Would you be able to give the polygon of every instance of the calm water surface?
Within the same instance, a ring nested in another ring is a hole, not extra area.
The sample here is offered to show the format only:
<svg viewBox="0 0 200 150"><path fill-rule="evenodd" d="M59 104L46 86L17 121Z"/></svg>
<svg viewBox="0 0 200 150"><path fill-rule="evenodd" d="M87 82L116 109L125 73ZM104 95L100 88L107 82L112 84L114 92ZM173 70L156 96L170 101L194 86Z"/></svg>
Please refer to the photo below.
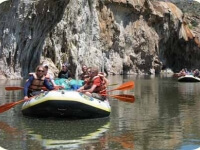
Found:
<svg viewBox="0 0 200 150"><path fill-rule="evenodd" d="M122 83L131 80L135 81L135 87L133 90L121 92L116 91L111 94L122 94L120 93L134 94L136 99L135 103L127 103L113 99L109 99L112 107L112 112L109 118L85 120L78 120L72 121L66 120L46 119L28 118L23 116L20 110L21 108L21 104L5 112L0 114L0 146L9 150L38 150L57 149L92 150L162 150L188 150L197 149L200 145L200 83L179 83L176 78L164 76L139 76L110 76L110 83L117 83L117 86L109 86L110 89L118 87ZM17 101L23 98L23 93L20 91L13 91L9 92L4 90L5 86L20 86L24 82L17 80L0 80L0 105L13 101Z"/></svg>

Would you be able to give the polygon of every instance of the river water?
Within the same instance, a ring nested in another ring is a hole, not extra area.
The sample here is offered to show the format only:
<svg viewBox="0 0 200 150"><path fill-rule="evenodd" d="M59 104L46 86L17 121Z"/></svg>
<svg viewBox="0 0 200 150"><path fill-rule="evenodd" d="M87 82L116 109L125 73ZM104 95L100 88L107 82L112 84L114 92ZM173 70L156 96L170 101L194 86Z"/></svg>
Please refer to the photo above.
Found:
<svg viewBox="0 0 200 150"><path fill-rule="evenodd" d="M135 103L128 103L110 98L110 102L112 109L112 111L109 118L78 120L68 120L28 118L23 116L21 112L21 104L20 104L5 112L0 114L0 147L10 150L45 150L49 149L74 150L144 150L190 150L200 148L200 83L183 83L177 82L177 79L170 76L110 76L109 79L111 84L116 83L116 86L111 86L108 88L112 89L127 81L132 80L135 82L135 88L132 90L121 92L123 91L115 91L110 94L122 94L122 93L135 95ZM23 98L23 94L22 91L5 91L5 86L19 86L23 85L23 81L17 80L0 80L0 105L10 102L17 101Z"/></svg>

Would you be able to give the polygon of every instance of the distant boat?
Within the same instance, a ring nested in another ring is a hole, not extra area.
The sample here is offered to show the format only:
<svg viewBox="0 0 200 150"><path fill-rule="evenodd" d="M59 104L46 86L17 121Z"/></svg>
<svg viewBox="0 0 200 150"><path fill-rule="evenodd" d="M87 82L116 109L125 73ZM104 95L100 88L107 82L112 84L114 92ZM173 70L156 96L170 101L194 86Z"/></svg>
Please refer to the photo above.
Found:
<svg viewBox="0 0 200 150"><path fill-rule="evenodd" d="M180 73L175 73L174 72L173 77L177 78L185 75L181 75Z"/></svg>
<svg viewBox="0 0 200 150"><path fill-rule="evenodd" d="M200 3L200 0L192 0L198 2Z"/></svg>
<svg viewBox="0 0 200 150"><path fill-rule="evenodd" d="M0 4L6 1L9 1L7 0L0 0Z"/></svg>
<svg viewBox="0 0 200 150"><path fill-rule="evenodd" d="M182 76L178 78L178 81L181 82L200 82L200 78L196 77L195 77L192 75L184 75L186 76Z"/></svg>

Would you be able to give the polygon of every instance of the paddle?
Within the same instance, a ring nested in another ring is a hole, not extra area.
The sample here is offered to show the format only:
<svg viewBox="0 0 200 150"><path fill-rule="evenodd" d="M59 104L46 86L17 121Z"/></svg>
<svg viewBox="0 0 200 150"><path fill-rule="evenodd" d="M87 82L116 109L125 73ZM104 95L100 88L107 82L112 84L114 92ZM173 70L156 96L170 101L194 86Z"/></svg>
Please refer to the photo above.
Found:
<svg viewBox="0 0 200 150"><path fill-rule="evenodd" d="M116 99L118 99L122 101L127 102L133 103L135 101L135 97L132 95L123 94L117 95L112 95L100 94L102 95L115 98Z"/></svg>
<svg viewBox="0 0 200 150"><path fill-rule="evenodd" d="M10 91L17 90L21 90L25 88L23 87L5 87L5 90Z"/></svg>
<svg viewBox="0 0 200 150"><path fill-rule="evenodd" d="M129 81L124 83L123 84L116 88L111 90L106 91L109 92L117 90L123 90L121 91L125 90L129 90L133 88L134 88L134 82L133 81Z"/></svg>
<svg viewBox="0 0 200 150"><path fill-rule="evenodd" d="M2 113L10 109L16 105L29 100L34 97L30 97L29 99L25 100L23 99L18 101L5 104L0 106L0 113Z"/></svg>
<svg viewBox="0 0 200 150"><path fill-rule="evenodd" d="M24 87L20 87L16 86L18 87L14 87L10 86L12 87L5 87L5 88L7 91L20 90L24 89ZM62 88L62 86L54 86L56 90L60 88ZM43 88L41 89L46 91L48 89L45 87L41 87Z"/></svg>

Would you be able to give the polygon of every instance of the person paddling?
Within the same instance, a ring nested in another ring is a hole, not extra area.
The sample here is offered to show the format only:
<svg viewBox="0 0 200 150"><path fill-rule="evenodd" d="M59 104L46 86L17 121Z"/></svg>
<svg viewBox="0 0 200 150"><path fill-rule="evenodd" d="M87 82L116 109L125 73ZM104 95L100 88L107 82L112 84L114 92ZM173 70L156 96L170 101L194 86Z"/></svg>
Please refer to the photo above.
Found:
<svg viewBox="0 0 200 150"><path fill-rule="evenodd" d="M198 69L195 69L194 74L193 72L194 76L195 77L199 77L200 75L200 73Z"/></svg>
<svg viewBox="0 0 200 150"><path fill-rule="evenodd" d="M24 100L27 100L29 96L30 97L36 95L40 93L41 93L42 87L45 86L48 90L52 90L55 89L51 86L50 85L48 81L45 77L44 72L44 67L42 65L38 65L40 66L37 66L35 73L31 75L25 84L24 89Z"/></svg>
<svg viewBox="0 0 200 150"><path fill-rule="evenodd" d="M84 93L89 96L90 96L103 100L105 99L105 96L100 95L102 94L106 94L106 85L103 83L105 83L102 79L98 74L98 69L96 68L92 68L91 71L90 78L88 82L84 84L85 85L81 87L76 91L83 93Z"/></svg>

